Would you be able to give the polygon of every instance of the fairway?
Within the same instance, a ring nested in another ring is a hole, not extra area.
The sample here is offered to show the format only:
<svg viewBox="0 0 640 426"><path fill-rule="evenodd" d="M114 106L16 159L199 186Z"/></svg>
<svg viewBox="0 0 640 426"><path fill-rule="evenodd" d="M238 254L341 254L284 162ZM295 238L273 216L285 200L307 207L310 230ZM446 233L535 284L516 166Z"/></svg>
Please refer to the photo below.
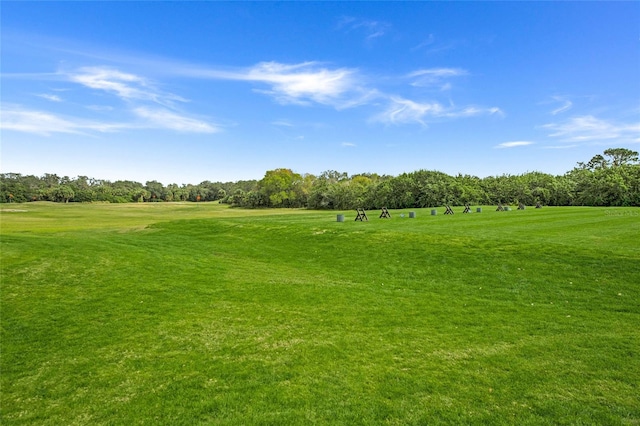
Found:
<svg viewBox="0 0 640 426"><path fill-rule="evenodd" d="M164 424L171 425L410 424L640 425L640 208L543 207L499 212L487 205L481 213L462 214L462 207L454 207L455 214L430 216L430 209L391 211L391 219L378 219L379 211L368 211L369 221L355 222L356 211L258 210L233 209L214 203L51 204L39 203L1 205L1 418L2 425L103 425ZM335 220L338 213L345 214L345 222Z"/></svg>

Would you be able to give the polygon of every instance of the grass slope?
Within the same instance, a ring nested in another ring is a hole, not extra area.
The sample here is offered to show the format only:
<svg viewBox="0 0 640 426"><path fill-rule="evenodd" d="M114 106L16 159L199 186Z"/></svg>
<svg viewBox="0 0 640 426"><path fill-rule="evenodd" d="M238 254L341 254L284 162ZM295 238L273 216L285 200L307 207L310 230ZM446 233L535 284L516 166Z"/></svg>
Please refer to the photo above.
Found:
<svg viewBox="0 0 640 426"><path fill-rule="evenodd" d="M340 224L333 212L234 210L212 204L74 205L31 204L4 207L1 213L1 423L6 424L349 424L640 424L640 247L640 209L550 208L500 212L488 207L482 213L429 216L429 210L417 210L415 220L392 210L392 219L380 219L371 211L369 223L354 222L355 212Z"/></svg>

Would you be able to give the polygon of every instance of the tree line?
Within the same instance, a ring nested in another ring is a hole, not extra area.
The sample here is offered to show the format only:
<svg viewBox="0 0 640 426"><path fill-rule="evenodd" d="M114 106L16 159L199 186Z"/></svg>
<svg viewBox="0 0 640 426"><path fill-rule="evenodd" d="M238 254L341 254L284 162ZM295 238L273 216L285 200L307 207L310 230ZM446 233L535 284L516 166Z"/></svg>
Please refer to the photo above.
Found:
<svg viewBox="0 0 640 426"><path fill-rule="evenodd" d="M640 165L638 161L638 152L622 148L610 148L585 163L579 162L574 169L560 176L537 172L514 175L493 176L482 178L461 174L453 176L437 171L421 170L394 176L365 173L352 175L335 171L326 171L319 175L300 174L284 168L267 171L262 179L222 183L206 181L196 185L164 185L156 181L141 183L121 180L113 182L80 176L72 178L48 174L40 177L10 173L0 174L0 203L37 201L70 202L107 202L111 203L188 201L193 202L216 201L243 208L298 208L342 210L359 208L374 209L385 207L393 209L433 207L447 205L537 204L557 206L575 205L592 206L640 206Z"/></svg>

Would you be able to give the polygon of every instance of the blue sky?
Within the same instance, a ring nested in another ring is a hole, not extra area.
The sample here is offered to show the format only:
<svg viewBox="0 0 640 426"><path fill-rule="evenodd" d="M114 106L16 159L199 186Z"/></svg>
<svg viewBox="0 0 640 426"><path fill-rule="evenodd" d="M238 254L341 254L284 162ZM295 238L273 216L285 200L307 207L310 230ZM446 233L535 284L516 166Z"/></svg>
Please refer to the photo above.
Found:
<svg viewBox="0 0 640 426"><path fill-rule="evenodd" d="M165 184L260 179L268 169L290 168L297 172L318 174L326 170L394 175L424 169L483 176L540 171L560 175L609 147L640 149L640 2L22 2L1 2L1 170L5 173L79 175L111 180L159 181Z"/></svg>

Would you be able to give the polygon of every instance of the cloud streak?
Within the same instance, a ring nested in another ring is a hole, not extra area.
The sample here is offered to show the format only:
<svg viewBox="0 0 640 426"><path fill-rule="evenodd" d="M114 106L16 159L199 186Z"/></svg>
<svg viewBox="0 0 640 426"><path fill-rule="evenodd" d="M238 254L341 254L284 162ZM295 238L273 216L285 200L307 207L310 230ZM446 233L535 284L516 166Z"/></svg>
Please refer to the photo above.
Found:
<svg viewBox="0 0 640 426"><path fill-rule="evenodd" d="M551 96L551 101L548 103L559 103L560 105L554 109L550 111L550 115L557 115L565 112L569 110L573 107L573 102L564 96Z"/></svg>
<svg viewBox="0 0 640 426"><path fill-rule="evenodd" d="M412 48L411 47L411 51L418 51L423 50L428 54L432 54L448 50L453 49L458 45L458 42L454 41L440 42L434 34L430 34L427 38L417 45Z"/></svg>
<svg viewBox="0 0 640 426"><path fill-rule="evenodd" d="M62 102L62 98L59 97L59 96L51 94L38 94L35 96L54 102Z"/></svg>
<svg viewBox="0 0 640 426"><path fill-rule="evenodd" d="M552 131L548 136L564 142L588 142L609 141L616 138L619 142L640 143L640 122L632 123L619 123L600 119L592 115L585 115L583 116L576 116L559 123L551 123L543 125L542 128Z"/></svg>
<svg viewBox="0 0 640 426"><path fill-rule="evenodd" d="M390 98L390 102L386 110L382 113L374 117L374 121L397 125L404 124L419 124L426 126L428 121L432 119L451 119L462 118L486 115L501 115L502 111L496 107L483 107L469 106L462 108L457 108L454 106L445 106L437 102L418 102L395 96Z"/></svg>
<svg viewBox="0 0 640 426"><path fill-rule="evenodd" d="M52 113L16 108L7 111L7 118L3 117L3 129L46 135L57 133L78 133L116 131L127 129L166 129L180 132L199 133L215 133L221 129L217 126L175 111L175 102L188 102L184 98L158 89L152 81L144 77L114 68L96 66L98 67L82 67L72 72L62 73L71 82L92 90L104 92L126 102L125 107L117 110L128 112L130 116L127 122L114 124L72 117L64 118ZM114 107L107 105L87 105L86 109L104 113L114 111ZM52 101L61 102L60 98L54 95L39 95Z"/></svg>
<svg viewBox="0 0 640 426"><path fill-rule="evenodd" d="M317 104L331 106L337 109L344 109L354 107L366 103L378 95L376 90L367 88L359 83L362 79L357 70L350 68L330 68L314 61L291 64L286 64L272 61L259 63L249 68L230 70L202 69L191 68L178 71L184 74L194 77L223 80L244 81L267 85L267 89L255 89L256 92L268 95L281 104L294 104L307 106Z"/></svg>
<svg viewBox="0 0 640 426"><path fill-rule="evenodd" d="M242 78L251 81L269 84L272 88L263 92L273 96L282 103L306 104L310 101L320 104L331 105L336 104L354 85L353 77L356 71L343 68L331 69L319 67L313 62L289 65L275 62L263 62L250 69Z"/></svg>
<svg viewBox="0 0 640 426"><path fill-rule="evenodd" d="M528 141L509 141L511 142L506 142L498 144L493 148L500 149L513 148L527 146L532 145L536 142Z"/></svg>
<svg viewBox="0 0 640 426"><path fill-rule="evenodd" d="M76 134L89 135L93 133L104 133L135 129L166 129L186 133L214 133L220 131L218 127L203 121L184 116L165 109L154 109L146 107L138 107L132 111L136 119L129 122L106 122L74 117L65 117L48 112L23 108L19 106L2 107L1 114L0 129L5 130L48 136L55 134Z"/></svg>
<svg viewBox="0 0 640 426"><path fill-rule="evenodd" d="M451 78L469 75L468 71L458 68L432 68L430 69L424 69L415 71L408 74L407 77L413 80L411 85L417 87L430 87L439 86L442 91L451 89L451 85L447 80Z"/></svg>
<svg viewBox="0 0 640 426"><path fill-rule="evenodd" d="M147 79L137 75L120 71L116 69L107 67L84 67L67 75L70 81L77 83L92 89L104 91L116 96L125 101L149 101L166 106L171 106L176 102L186 102L185 99L173 94L161 91L154 86L154 84Z"/></svg>
<svg viewBox="0 0 640 426"><path fill-rule="evenodd" d="M145 120L149 128L175 130L173 131L192 133L215 133L221 130L218 127L203 121L181 115L165 109L156 109L145 107L134 108L133 112L139 117Z"/></svg>
<svg viewBox="0 0 640 426"><path fill-rule="evenodd" d="M367 19L346 16L341 18L338 24L338 29L349 32L353 31L363 33L367 42L370 42L376 38L384 36L390 30L391 26L389 23L375 20Z"/></svg>
<svg viewBox="0 0 640 426"><path fill-rule="evenodd" d="M65 118L48 112L24 109L17 106L11 107L3 107L1 115L0 129L49 136L56 133L77 134L85 134L88 132L110 132L120 130L129 126L124 124L104 123L74 118Z"/></svg>
<svg viewBox="0 0 640 426"><path fill-rule="evenodd" d="M438 102L419 102L401 96L391 95L366 85L369 78L362 75L358 69L341 67L331 67L316 61L288 64L271 61L259 63L251 67L240 69L211 69L192 67L183 68L177 72L185 76L208 79L242 81L266 85L268 88L254 88L255 92L268 95L281 104L291 104L305 106L322 105L341 110L366 105L386 105L386 110L371 117L370 121L397 125L418 123L425 126L430 119L452 119L488 115L503 115L502 109L495 107L468 106L461 108L453 106L445 106ZM413 80L411 86L420 87L439 85L441 90L446 90L451 87L448 79L470 75L466 69L447 67L416 70L403 76L399 81Z"/></svg>

